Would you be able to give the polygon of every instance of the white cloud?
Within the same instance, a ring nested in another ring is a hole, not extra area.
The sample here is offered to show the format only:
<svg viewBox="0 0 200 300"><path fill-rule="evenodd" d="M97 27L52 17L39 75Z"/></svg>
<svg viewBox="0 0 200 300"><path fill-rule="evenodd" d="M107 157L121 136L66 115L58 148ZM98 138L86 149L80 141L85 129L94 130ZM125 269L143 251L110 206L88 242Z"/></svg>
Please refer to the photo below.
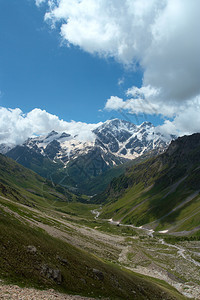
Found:
<svg viewBox="0 0 200 300"><path fill-rule="evenodd" d="M49 0L45 19L60 27L61 37L70 45L74 45L92 54L97 54L102 57L113 57L117 61L127 66L132 66L137 62L143 70L143 83L140 89L134 86L127 91L128 99L124 100L113 95L107 101L105 108L109 110L125 109L132 113L160 114L172 118L174 121L165 121L162 130L169 130L181 133L199 131L200 125L197 116L200 111L199 104L200 86L199 82L200 74L200 41L199 37L200 25L199 13L200 9L200 0L194 0L72 0Z"/></svg>
<svg viewBox="0 0 200 300"><path fill-rule="evenodd" d="M186 134L187 135L197 132L200 132L200 97L197 97L192 100L194 101L189 101L186 105L178 110L175 117L172 121L166 120L163 125L157 127L157 130L160 131L165 134L173 134L181 136Z"/></svg>
<svg viewBox="0 0 200 300"><path fill-rule="evenodd" d="M118 79L118 84L117 82L118 86L119 86L123 85L125 80L125 78L123 77Z"/></svg>
<svg viewBox="0 0 200 300"><path fill-rule="evenodd" d="M50 3L51 7L50 11L46 13L45 19L50 20L54 23L62 21L60 27L62 37L69 43L80 47L84 50L90 53L97 53L102 56L111 56L124 63L129 64L136 58L141 58L140 52L149 44L151 34L148 33L148 29L156 14L156 10L158 10L164 5L160 5L158 0L154 1L144 0L95 0L61 0L58 2L55 0L51 0Z"/></svg>
<svg viewBox="0 0 200 300"><path fill-rule="evenodd" d="M25 115L19 108L11 109L0 107L0 143L4 143L19 144L23 143L28 137L35 135L39 135L46 134L53 130L58 131L64 131L74 136L79 134L80 140L85 141L93 141L94 137L91 131L102 123L94 124L88 124L74 121L68 122L59 119L58 117L38 108L34 109Z"/></svg>
<svg viewBox="0 0 200 300"><path fill-rule="evenodd" d="M200 62L199 58L200 48L200 41L199 37L200 23L199 13L200 9L200 0L194 0L96 0L52 0L49 1L50 11L46 13L45 20L50 20L54 23L59 22L60 29L63 39L69 43L80 47L84 50L93 54L97 53L102 56L110 56L125 64L131 64L138 61L144 70L143 86L152 86L152 87L159 90L162 99L181 100L192 98L197 95L200 91L199 79L200 75Z"/></svg>
<svg viewBox="0 0 200 300"><path fill-rule="evenodd" d="M139 88L135 86L134 86L130 88L126 91L127 96L132 96L133 98L142 99L147 99L151 97L156 97L159 93L159 91L157 89L153 88L150 86L144 86L140 88Z"/></svg>
<svg viewBox="0 0 200 300"><path fill-rule="evenodd" d="M36 5L39 6L43 3L47 1L45 0L35 0Z"/></svg>
<svg viewBox="0 0 200 300"><path fill-rule="evenodd" d="M171 106L161 101L159 102L156 98L155 102L152 96L151 102L146 99L144 95L141 90L136 88L132 91L135 98L128 99L124 101L123 99L115 96L111 96L107 101L105 107L106 110L110 111L112 110L119 111L123 110L133 114L161 115L171 117L171 120L165 120L163 125L157 126L157 131L162 133L167 136L173 134L179 136L191 134L195 132L200 132L200 95L194 98L183 103L171 103ZM151 93L147 88L147 93L150 94ZM130 89L127 93L130 94ZM154 95L156 96L156 92Z"/></svg>
<svg viewBox="0 0 200 300"><path fill-rule="evenodd" d="M122 108L125 103L124 103L123 99L120 98L116 96L111 96L110 99L107 100L105 107L106 110L118 110Z"/></svg>
<svg viewBox="0 0 200 300"><path fill-rule="evenodd" d="M141 114L158 115L162 114L169 117L173 117L175 114L177 110L177 106L170 106L155 98L156 94L155 93L154 99L152 96L150 102L144 95L144 94L134 90L134 95L136 96L125 100L116 96L111 96L107 101L105 107L105 109L109 111L114 110L124 110L130 112L128 113L137 114ZM131 95L130 90L129 91L129 95ZM180 108L180 103L179 106Z"/></svg>

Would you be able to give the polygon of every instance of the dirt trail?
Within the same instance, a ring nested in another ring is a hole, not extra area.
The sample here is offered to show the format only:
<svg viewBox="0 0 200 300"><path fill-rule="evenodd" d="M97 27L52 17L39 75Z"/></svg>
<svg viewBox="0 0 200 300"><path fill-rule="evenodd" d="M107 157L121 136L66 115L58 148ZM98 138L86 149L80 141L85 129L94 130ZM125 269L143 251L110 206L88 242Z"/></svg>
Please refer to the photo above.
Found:
<svg viewBox="0 0 200 300"><path fill-rule="evenodd" d="M46 231L50 235L55 238L59 238L70 244L79 248L87 250L89 252L98 254L100 257L107 258L111 260L117 259L124 246L123 245L125 241L125 237L104 233L96 230L82 225L82 226L69 222L69 221L50 216L34 208L28 207L22 204L15 203L17 206L25 208L26 210L30 210L37 214L37 218L39 216L47 219L53 223L50 225L37 220L33 215L31 218L24 215L22 216L16 212L14 212L7 207L8 206L0 205L0 207L9 214L13 215L22 222L26 222L33 226L40 228ZM5 198L0 196L3 199L13 203L11 200Z"/></svg>
<svg viewBox="0 0 200 300"><path fill-rule="evenodd" d="M179 236L184 235L188 235L195 232L200 229L200 226L198 226L190 230L185 231L187 230L176 232L172 232L178 227L186 221L198 214L200 214L200 209L198 210L194 213L189 216L182 219L178 221L176 225L173 226L168 229L168 233L172 235L176 235Z"/></svg>
<svg viewBox="0 0 200 300"><path fill-rule="evenodd" d="M146 202L149 201L149 198L148 198L144 200L138 204L133 207L132 208L131 210L126 213L123 217L118 220L119 222L123 222L121 221L126 218L126 217L140 206Z"/></svg>

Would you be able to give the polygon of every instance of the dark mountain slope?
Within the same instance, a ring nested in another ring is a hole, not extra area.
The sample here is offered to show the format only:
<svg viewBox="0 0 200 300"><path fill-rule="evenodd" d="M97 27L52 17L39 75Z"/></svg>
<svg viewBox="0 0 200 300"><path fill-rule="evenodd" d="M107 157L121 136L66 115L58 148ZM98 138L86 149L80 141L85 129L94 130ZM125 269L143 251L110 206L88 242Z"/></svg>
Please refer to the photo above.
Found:
<svg viewBox="0 0 200 300"><path fill-rule="evenodd" d="M102 192L106 185L95 189L95 188L90 189L89 185L86 184L114 167L114 163L119 166L127 161L127 159L119 157L115 157L112 153L104 152L100 147L94 147L90 149L84 154L80 155L73 159L68 162L66 166L61 160L56 159L52 161L52 156L45 156L40 153L37 149L35 150L24 145L22 146L17 146L9 151L7 154L8 157L12 158L24 166L36 172L40 175L56 183L68 188L88 194L93 194L98 192ZM53 151L52 145L50 146L46 146Z"/></svg>
<svg viewBox="0 0 200 300"><path fill-rule="evenodd" d="M54 201L69 202L78 200L82 200L79 196L75 195L69 191L65 188L58 185L52 185L51 181L49 181L30 170L24 167L13 160L1 154L0 155L0 195L4 196L27 205L34 206L38 204L44 204L44 200Z"/></svg>
<svg viewBox="0 0 200 300"><path fill-rule="evenodd" d="M148 160L131 168L123 175L118 178L113 180L108 188L103 194L96 196L93 200L99 203L104 200L106 203L102 213L102 218L113 218L119 221L140 226L145 225L156 230L165 229L170 231L191 230L196 230L200 224L199 214L200 212L200 198L199 194L200 188L200 134L192 134L194 135L181 137L171 143L167 151L163 154Z"/></svg>

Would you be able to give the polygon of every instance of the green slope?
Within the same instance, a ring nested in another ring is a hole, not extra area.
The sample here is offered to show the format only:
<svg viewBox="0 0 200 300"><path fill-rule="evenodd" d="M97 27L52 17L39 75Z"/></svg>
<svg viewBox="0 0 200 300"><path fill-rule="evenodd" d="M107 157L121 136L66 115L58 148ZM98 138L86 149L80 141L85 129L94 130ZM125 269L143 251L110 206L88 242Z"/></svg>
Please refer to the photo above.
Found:
<svg viewBox="0 0 200 300"><path fill-rule="evenodd" d="M55 201L62 203L69 203L75 201L85 201L81 196L74 194L65 188L58 185L53 184L48 180L42 177L30 170L17 163L13 160L5 156L0 154L0 195L4 196L27 205L33 206L37 206L39 204L44 206Z"/></svg>
<svg viewBox="0 0 200 300"><path fill-rule="evenodd" d="M58 183L57 184L61 182L66 186L74 186L77 184L73 181L72 177L69 177L67 171L63 168L64 166L62 162L58 161L53 161L49 158L45 157L41 154L36 151L25 146L16 146L15 148L10 150L6 155L11 158L13 159L25 167L30 169L32 170L41 176L53 181L53 182Z"/></svg>
<svg viewBox="0 0 200 300"><path fill-rule="evenodd" d="M92 177L84 182L80 182L79 185L80 190L83 192L89 191L91 195L97 194L100 193L105 190L110 183L114 178L116 178L125 173L126 169L143 161L147 159L148 158L155 156L155 152L151 151L141 156L118 166L116 166L106 171L100 175L96 177Z"/></svg>
<svg viewBox="0 0 200 300"><path fill-rule="evenodd" d="M199 212L200 214L200 197L199 193L200 189L200 134L195 134L191 136L186 136L172 142L167 151L163 154L132 167L123 175L118 178L113 180L107 190L102 194L94 197L93 201L97 203L104 201L105 205L101 215L102 218L112 218L123 223L139 226L145 225L150 228L158 230L181 231L196 231L200 225Z"/></svg>
<svg viewBox="0 0 200 300"><path fill-rule="evenodd" d="M121 269L113 264L105 262L92 255L78 249L59 239L54 238L50 236L42 230L34 227L30 227L28 224L5 211L1 207L0 212L0 277L6 282L23 286L32 286L40 289L51 288L64 292L72 294L78 294L95 297L109 297L109 299L134 299L145 299L171 299L185 299L181 296L174 289L163 283L155 280L145 279L130 272Z"/></svg>
<svg viewBox="0 0 200 300"><path fill-rule="evenodd" d="M134 299L163 299L185 299L180 294L163 282L135 274L126 270L120 268L111 262L107 262L97 257L71 245L61 237L66 231L73 236L73 232L68 226L64 228L62 217L58 223L54 216L56 211L62 211L61 217L66 209L68 211L68 205L66 205L67 197L76 197L58 186L54 187L43 178L6 157L0 154L0 183L1 181L0 193L0 277L6 282L23 286L33 286L41 289L48 288L53 288L68 293L72 293L97 297L107 297L111 299ZM56 230L60 232L61 236L56 238L49 234L47 234L46 227L53 232ZM76 227L81 226L77 223Z"/></svg>

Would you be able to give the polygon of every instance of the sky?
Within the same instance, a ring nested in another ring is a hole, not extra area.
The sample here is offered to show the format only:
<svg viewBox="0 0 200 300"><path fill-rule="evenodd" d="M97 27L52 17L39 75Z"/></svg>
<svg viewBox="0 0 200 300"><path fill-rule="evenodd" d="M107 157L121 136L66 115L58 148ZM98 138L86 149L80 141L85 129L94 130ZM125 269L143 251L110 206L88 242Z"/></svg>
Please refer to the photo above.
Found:
<svg viewBox="0 0 200 300"><path fill-rule="evenodd" d="M200 42L199 38L200 26L200 0L57 0L0 0L0 143L20 143L34 134L38 135L46 133L52 130L63 130L76 133L83 129L83 134L87 140L87 129L91 130L108 119L113 118L125 119L137 124L147 121L151 121L159 131L166 135L172 134L181 135L200 131Z"/></svg>

